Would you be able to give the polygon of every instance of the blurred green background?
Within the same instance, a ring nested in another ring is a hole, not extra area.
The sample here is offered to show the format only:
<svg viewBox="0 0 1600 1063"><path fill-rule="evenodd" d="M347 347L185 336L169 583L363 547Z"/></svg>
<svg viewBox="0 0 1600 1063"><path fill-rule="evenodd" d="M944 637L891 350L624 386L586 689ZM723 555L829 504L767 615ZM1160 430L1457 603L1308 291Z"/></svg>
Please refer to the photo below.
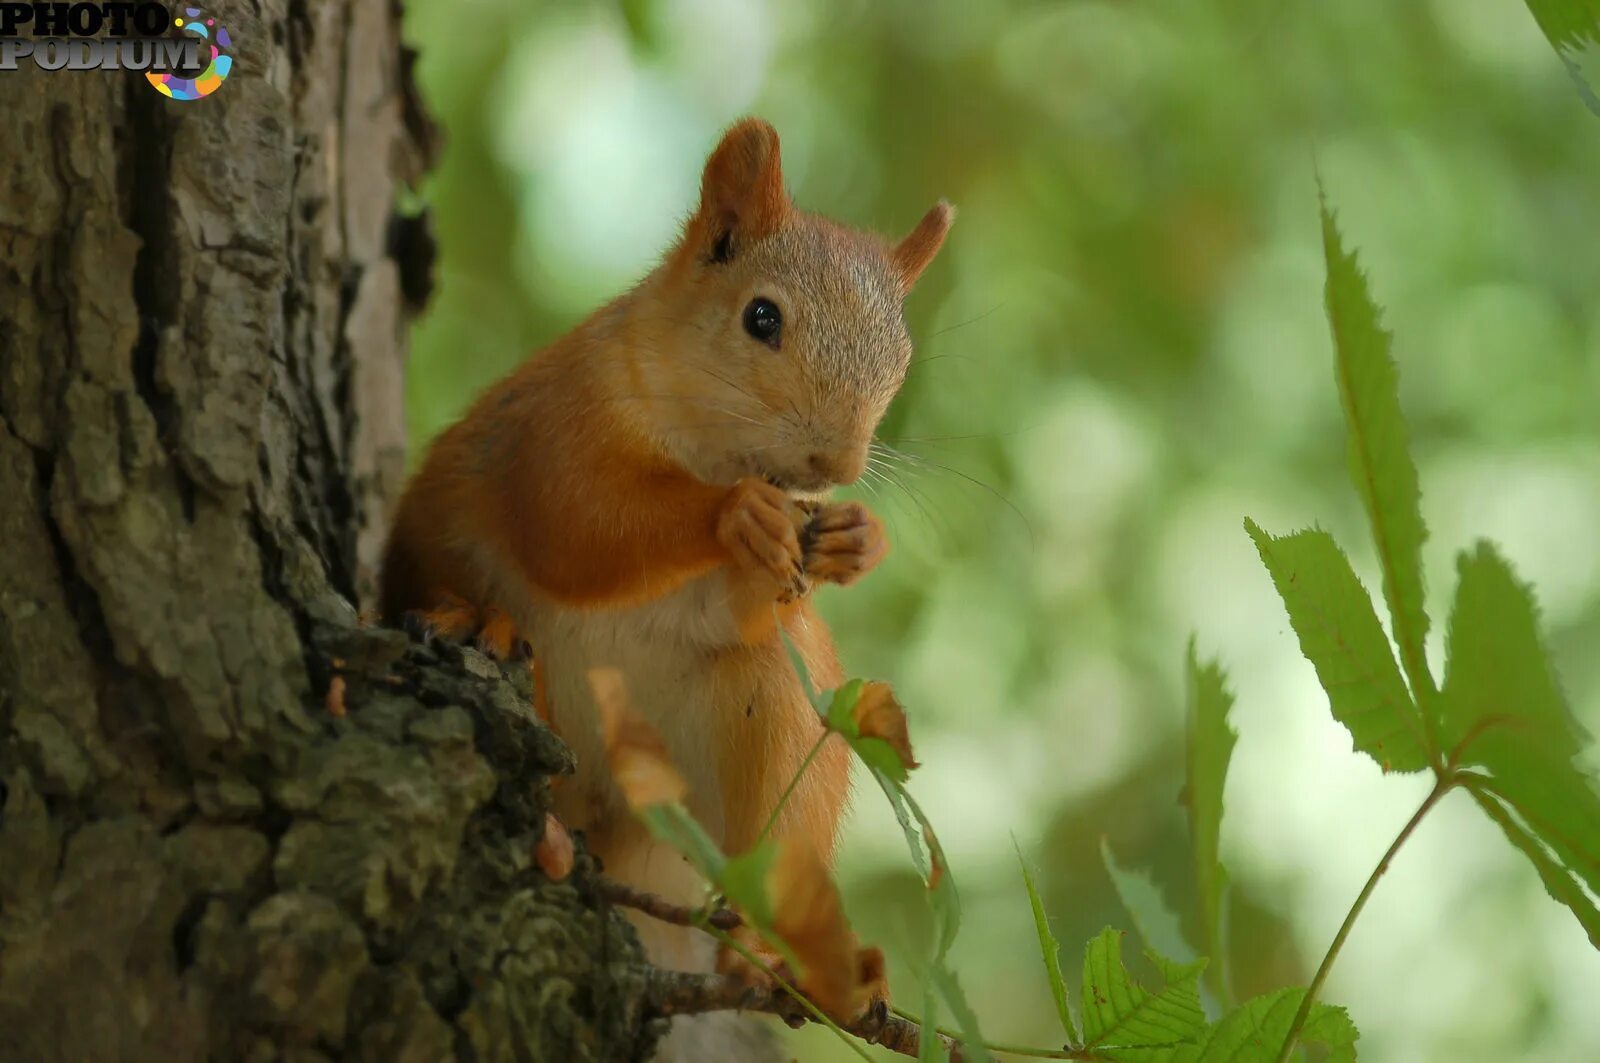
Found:
<svg viewBox="0 0 1600 1063"><path fill-rule="evenodd" d="M811 4L706 0L585 5L494 0L409 0L407 20L424 92L449 141L425 188L442 246L438 292L416 329L408 395L415 453L490 381L647 271L694 203L700 164L722 125L749 112L776 123L792 192L801 206L898 234L942 194L961 208L951 240L906 307L920 356L880 435L916 455L900 490L866 496L888 519L897 552L862 586L820 594L852 672L892 679L909 707L921 767L911 786L941 829L967 910L954 958L991 1039L1060 1043L1010 836L1038 869L1072 984L1082 942L1108 922L1127 927L1100 859L1103 836L1126 865L1149 868L1187 920L1194 909L1182 811L1182 649L1191 632L1229 668L1241 735L1228 788L1222 850L1235 882L1233 964L1242 995L1306 979L1376 860L1429 787L1424 777L1383 777L1336 724L1240 522L1248 514L1276 533L1319 522L1349 549L1368 588L1378 585L1368 535L1343 465L1344 440L1322 307L1316 172L1387 308L1423 485L1431 613L1445 616L1457 550L1492 537L1537 589L1565 689L1589 729L1600 722L1600 127L1518 0L1252 0L995 3L955 0ZM1413 840L1375 894L1324 993L1352 1010L1367 1061L1600 1060L1600 956L1464 794L1453 794ZM890 951L900 1001L921 1004L903 957L924 954L915 883L894 821L875 793L859 789L840 868L851 918ZM801 1060L847 1059L824 1030L793 1035Z"/></svg>

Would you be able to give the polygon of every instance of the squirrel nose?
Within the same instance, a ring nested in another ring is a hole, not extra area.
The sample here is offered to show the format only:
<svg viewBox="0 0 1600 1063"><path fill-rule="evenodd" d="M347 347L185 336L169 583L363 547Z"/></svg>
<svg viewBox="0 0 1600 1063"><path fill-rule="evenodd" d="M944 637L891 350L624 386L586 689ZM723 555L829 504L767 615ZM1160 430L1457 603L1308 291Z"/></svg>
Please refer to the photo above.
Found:
<svg viewBox="0 0 1600 1063"><path fill-rule="evenodd" d="M861 472L860 463L851 459L850 455L813 451L808 455L808 463L812 472L834 484L848 484L858 478Z"/></svg>

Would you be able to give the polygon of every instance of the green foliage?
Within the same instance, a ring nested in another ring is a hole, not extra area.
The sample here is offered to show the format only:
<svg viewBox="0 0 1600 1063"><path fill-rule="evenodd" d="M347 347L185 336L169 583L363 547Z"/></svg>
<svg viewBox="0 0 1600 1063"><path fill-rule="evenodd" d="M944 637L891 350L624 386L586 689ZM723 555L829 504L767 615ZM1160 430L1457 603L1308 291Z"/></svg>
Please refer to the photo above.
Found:
<svg viewBox="0 0 1600 1063"><path fill-rule="evenodd" d="M1306 993L1304 989L1288 988L1256 997L1237 1008L1211 1027L1192 1045L1183 1046L1161 1059L1160 1063L1270 1063L1278 1057ZM1354 1045L1359 1035L1343 1008L1315 1004L1299 1034L1299 1040L1326 1046L1328 1063L1352 1063L1356 1058Z"/></svg>
<svg viewBox="0 0 1600 1063"><path fill-rule="evenodd" d="M1200 950L1213 958L1205 976L1218 999L1227 999L1226 954L1223 947L1225 919L1224 904L1228 878L1218 853L1225 781L1237 735L1227 720L1233 703L1222 667L1215 660L1200 664L1192 637L1186 658L1186 781L1182 799L1188 814L1195 880L1199 896L1203 940L1198 943Z"/></svg>
<svg viewBox="0 0 1600 1063"><path fill-rule="evenodd" d="M1144 1058L1118 1055L1116 1049L1173 1046L1191 1042L1207 1028L1198 993L1198 980L1206 961L1176 964L1150 949L1146 954L1163 975L1165 985L1153 994L1133 980L1122 963L1120 932L1108 927L1089 943L1084 956L1081 1006L1086 1047L1094 1049L1105 1058Z"/></svg>
<svg viewBox="0 0 1600 1063"><path fill-rule="evenodd" d="M1335 217L1322 198L1320 205L1326 275L1325 304L1335 345L1335 374L1347 427L1347 461L1350 475L1366 510L1380 562L1393 633L1415 696L1425 704L1434 690L1423 649L1429 621L1424 608L1421 548L1427 532L1420 513L1420 489L1399 404L1397 372L1390 351L1392 337L1380 325L1380 310L1369 295L1365 277L1353 253L1345 251ZM1393 756L1397 769L1401 758Z"/></svg>
<svg viewBox="0 0 1600 1063"><path fill-rule="evenodd" d="M993 1060L982 1034L977 1016L967 999L955 972L948 967L940 955L931 970L931 977L946 1005L950 1010L960 1032L964 1056L978 1063Z"/></svg>
<svg viewBox="0 0 1600 1063"><path fill-rule="evenodd" d="M1481 784L1480 805L1506 805L1527 828L1517 831L1506 816L1492 814L1518 848L1533 861L1553 896L1570 907L1598 946L1596 908L1573 883L1552 880L1572 876L1600 893L1600 796L1576 763L1584 738L1559 689L1540 639L1533 596L1489 543L1480 543L1475 551L1458 559L1459 582L1449 624L1446 678L1439 704L1439 730L1454 763L1487 769L1491 779ZM1537 843L1547 847L1554 859L1546 860Z"/></svg>
<svg viewBox="0 0 1600 1063"><path fill-rule="evenodd" d="M1328 697L1333 715L1350 731L1356 748L1374 758L1387 771L1416 771L1428 766L1429 759L1421 718L1406 689L1369 598L1340 549L1326 532L1314 529L1275 538L1247 518L1245 525L1284 601L1303 653L1314 666Z"/></svg>
<svg viewBox="0 0 1600 1063"><path fill-rule="evenodd" d="M1600 46L1600 0L1525 0L1529 10L1573 78L1586 105L1600 116L1600 97L1592 80L1595 74L1596 56Z"/></svg>
<svg viewBox="0 0 1600 1063"><path fill-rule="evenodd" d="M1122 904L1147 947L1184 962L1192 961L1195 954L1183 937L1178 916L1171 908L1151 875L1143 871L1125 868L1118 863L1107 838L1101 837L1101 857Z"/></svg>
<svg viewBox="0 0 1600 1063"><path fill-rule="evenodd" d="M1422 605L1420 494L1407 444L1390 344L1353 253L1345 251L1332 213L1323 202L1321 215L1327 271L1326 304L1336 348L1336 372L1348 430L1350 474L1366 508L1384 579L1396 643L1422 710L1408 696L1367 594L1332 537L1317 529L1275 539L1247 519L1246 524L1290 616L1303 652L1315 667L1336 718L1350 730L1357 746L1389 769L1414 770L1430 765L1439 779L1435 791L1397 839L1390 857L1444 792L1464 785L1514 846L1530 860L1551 896L1570 908L1598 948L1600 916L1583 887L1600 892L1600 795L1577 761L1585 737L1565 704L1539 634L1535 599L1490 544L1458 558L1458 587L1448 626L1446 683L1437 693L1422 649L1428 621ZM1347 1018L1331 1018L1310 1003L1382 870L1381 864L1361 893L1291 1020L1283 1021L1277 1061L1285 1059L1296 1041L1318 1031L1342 1050L1355 1039ZM1251 1043L1270 1043L1287 1006L1285 998L1262 1005L1258 1021L1248 1022Z"/></svg>
<svg viewBox="0 0 1600 1063"><path fill-rule="evenodd" d="M1065 981L1060 967L1059 944L1050 928L1047 914L1030 869L1013 837L1031 907L1041 955L1062 1028L1069 1042L1076 1042L1078 1038Z"/></svg>

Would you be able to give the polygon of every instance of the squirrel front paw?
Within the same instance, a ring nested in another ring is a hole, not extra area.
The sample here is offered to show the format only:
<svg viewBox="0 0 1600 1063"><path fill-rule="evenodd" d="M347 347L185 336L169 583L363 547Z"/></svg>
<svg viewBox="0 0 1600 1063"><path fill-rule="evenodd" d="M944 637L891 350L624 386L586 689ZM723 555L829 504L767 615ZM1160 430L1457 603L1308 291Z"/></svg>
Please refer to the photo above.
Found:
<svg viewBox="0 0 1600 1063"><path fill-rule="evenodd" d="M850 501L825 505L814 512L801 534L803 570L810 578L844 585L853 582L880 563L888 552L888 543L881 521L859 502Z"/></svg>
<svg viewBox="0 0 1600 1063"><path fill-rule="evenodd" d="M780 489L758 478L749 477L740 480L732 488L719 515L716 531L717 540L730 552L737 567L767 574L776 585L783 601L805 594L809 588L804 569L798 526L804 516L793 501Z"/></svg>

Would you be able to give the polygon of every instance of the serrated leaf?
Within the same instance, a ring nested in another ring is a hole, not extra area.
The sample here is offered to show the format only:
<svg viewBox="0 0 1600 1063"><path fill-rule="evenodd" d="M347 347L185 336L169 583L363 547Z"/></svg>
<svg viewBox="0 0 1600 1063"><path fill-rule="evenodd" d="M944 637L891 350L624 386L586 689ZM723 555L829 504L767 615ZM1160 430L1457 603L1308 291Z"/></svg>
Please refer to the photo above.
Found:
<svg viewBox="0 0 1600 1063"><path fill-rule="evenodd" d="M1184 801L1188 816L1204 938L1199 950L1211 956L1206 978L1217 998L1227 1000L1226 958L1223 905L1229 879L1218 853L1226 777L1237 735L1227 720L1234 700L1226 688L1226 677L1217 660L1199 663L1192 637L1187 650L1186 777Z"/></svg>
<svg viewBox="0 0 1600 1063"><path fill-rule="evenodd" d="M1573 875L1553 859L1539 841L1514 819L1509 810L1494 796L1470 786L1473 797L1486 814L1500 826L1510 842L1524 854L1537 871L1549 895L1570 909L1583 927L1592 945L1600 950L1600 913Z"/></svg>
<svg viewBox="0 0 1600 1063"><path fill-rule="evenodd" d="M1071 1012L1067 988L1060 968L1059 943L1052 933L1044 907L1031 872L1013 835L1013 841L1021 868L1033 915L1040 953L1045 967L1050 988L1067 1042L1076 1043L1078 1036Z"/></svg>
<svg viewBox="0 0 1600 1063"><path fill-rule="evenodd" d="M930 821L915 800L898 780L869 764L869 770L889 801L904 834L915 866L929 892L928 896L938 929L936 958L942 962L959 930L961 917L960 903L953 876L949 874L944 852Z"/></svg>
<svg viewBox="0 0 1600 1063"><path fill-rule="evenodd" d="M1166 986L1153 994L1132 980L1121 959L1121 932L1108 927L1089 943L1084 953L1082 1007L1085 1043L1089 1048L1106 1049L1174 1046L1193 1041L1206 1029L1206 1020L1199 1001L1197 983L1206 961L1180 965L1153 954L1151 958L1166 977Z"/></svg>
<svg viewBox="0 0 1600 1063"><path fill-rule="evenodd" d="M1526 4L1540 28L1575 82L1581 97L1592 112L1600 116L1600 96L1595 78L1600 74L1600 0L1526 0Z"/></svg>
<svg viewBox="0 0 1600 1063"><path fill-rule="evenodd" d="M1196 954L1183 937L1178 917L1169 905L1152 877L1144 871L1125 868L1118 863L1107 838L1101 837L1102 859L1122 905L1132 919L1135 928L1146 945L1151 949L1184 962L1193 962Z"/></svg>
<svg viewBox="0 0 1600 1063"><path fill-rule="evenodd" d="M1458 559L1459 582L1447 632L1447 677L1438 702L1440 736L1456 763L1488 770L1491 777L1486 787L1514 810L1528 831L1547 847L1551 858L1595 892L1600 892L1600 794L1575 761L1587 738L1566 705L1541 642L1535 599L1490 544L1482 543ZM1556 887L1529 845L1517 844L1539 870L1553 896L1567 904L1593 936L1593 905L1575 906L1572 891Z"/></svg>
<svg viewBox="0 0 1600 1063"><path fill-rule="evenodd" d="M1421 516L1417 473L1409 451L1407 430L1399 404L1397 370L1390 353L1391 335L1381 327L1379 309L1370 296L1365 277L1353 252L1345 251L1335 217L1323 198L1319 201L1326 268L1325 303L1335 345L1335 372L1347 427L1347 461L1349 472L1366 509L1383 577L1383 590L1404 669L1419 703L1427 704L1435 690L1424 649L1429 620L1424 607L1421 548L1427 532Z"/></svg>
<svg viewBox="0 0 1600 1063"><path fill-rule="evenodd" d="M1314 528L1275 539L1247 518L1245 524L1285 604L1303 653L1312 663L1329 698L1331 713L1351 732L1355 748L1373 757L1387 771L1417 771L1429 765L1421 716L1408 693L1368 595L1330 534Z"/></svg>
<svg viewBox="0 0 1600 1063"><path fill-rule="evenodd" d="M1357 1057L1355 1046L1360 1034L1345 1008L1323 1004L1314 1004L1299 1037L1300 1044L1319 1044L1328 1049L1324 1063L1355 1063Z"/></svg>
<svg viewBox="0 0 1600 1063"><path fill-rule="evenodd" d="M986 1046L976 1014L967 1000L955 973L946 967L941 953L931 971L931 977L950 1011L961 1034L963 1059L995 1063Z"/></svg>
<svg viewBox="0 0 1600 1063"><path fill-rule="evenodd" d="M1176 1053L1169 1063L1272 1063L1277 1059L1304 995L1305 989L1287 988L1254 998L1226 1015L1211 1028L1192 1053ZM1354 1063L1356 1057L1354 1045L1359 1035L1344 1009L1324 1004L1314 1004L1297 1040L1301 1043L1323 1044L1328 1050L1327 1063Z"/></svg>

